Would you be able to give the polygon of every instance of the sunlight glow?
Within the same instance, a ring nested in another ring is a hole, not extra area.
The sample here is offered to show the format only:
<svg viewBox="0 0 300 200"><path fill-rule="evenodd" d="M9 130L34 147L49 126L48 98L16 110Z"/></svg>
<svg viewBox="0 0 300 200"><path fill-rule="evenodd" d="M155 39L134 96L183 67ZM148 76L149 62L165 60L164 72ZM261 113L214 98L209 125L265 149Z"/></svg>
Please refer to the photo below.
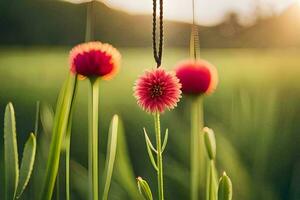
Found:
<svg viewBox="0 0 300 200"><path fill-rule="evenodd" d="M259 5L266 7L276 13L280 13L289 6L294 3L299 3L300 6L300 0L211 0L195 0L196 14L196 20L198 24L207 25L212 25L216 24L220 22L231 12L235 12L241 16L241 17L248 18L252 16L254 11L257 7ZM165 15L166 19L187 22L191 22L192 18L192 0L164 0L165 10ZM109 6L116 9L122 10L128 12L132 14L151 14L152 10L152 0L100 0ZM75 3L87 2L91 0L63 0Z"/></svg>

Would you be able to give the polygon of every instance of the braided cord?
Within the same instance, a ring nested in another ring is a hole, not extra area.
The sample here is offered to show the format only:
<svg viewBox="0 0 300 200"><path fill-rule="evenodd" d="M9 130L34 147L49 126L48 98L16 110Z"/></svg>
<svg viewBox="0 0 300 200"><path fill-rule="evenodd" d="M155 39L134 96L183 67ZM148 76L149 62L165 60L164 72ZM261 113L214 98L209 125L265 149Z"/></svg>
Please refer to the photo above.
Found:
<svg viewBox="0 0 300 200"><path fill-rule="evenodd" d="M154 58L157 64L157 68L159 68L161 66L163 50L164 29L163 18L163 0L160 0L160 4L159 21L159 39L158 50L157 47L157 41L156 37L157 33L156 28L157 30L157 0L153 0L153 27L152 34L153 46L153 50Z"/></svg>
<svg viewBox="0 0 300 200"><path fill-rule="evenodd" d="M191 57L196 61L199 56L200 52L200 48L199 33L198 28L196 24L195 15L196 15L195 10L195 0L192 0L192 15L193 13L192 19L191 36L190 49L190 53Z"/></svg>

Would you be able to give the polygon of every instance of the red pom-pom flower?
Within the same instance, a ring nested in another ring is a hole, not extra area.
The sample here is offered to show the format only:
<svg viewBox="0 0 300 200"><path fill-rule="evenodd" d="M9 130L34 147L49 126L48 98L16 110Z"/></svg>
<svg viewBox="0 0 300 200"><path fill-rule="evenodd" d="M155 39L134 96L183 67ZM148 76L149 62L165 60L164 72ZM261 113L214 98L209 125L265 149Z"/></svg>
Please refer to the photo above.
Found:
<svg viewBox="0 0 300 200"><path fill-rule="evenodd" d="M135 84L134 91L134 95L136 98L138 103L142 109L150 113L157 113L157 112L161 113L168 109L168 110L172 109L176 106L179 101L181 97L181 85L178 79L175 74L176 73L168 72L161 68L153 70L147 71L138 79Z"/></svg>
<svg viewBox="0 0 300 200"><path fill-rule="evenodd" d="M176 74L179 79L180 79L180 83L182 84L182 91L184 94L191 95L201 95L203 94L208 95L214 92L218 83L218 74L216 68L211 64L206 61L202 60L198 60L196 61L192 60L188 60L181 63L176 67Z"/></svg>
<svg viewBox="0 0 300 200"><path fill-rule="evenodd" d="M119 67L120 61L121 56L118 50L113 47L109 44L104 44L100 42L89 42L87 43L79 44L72 49L70 53L70 59L71 71L80 75L83 77L100 77L105 80L110 79L117 73Z"/></svg>

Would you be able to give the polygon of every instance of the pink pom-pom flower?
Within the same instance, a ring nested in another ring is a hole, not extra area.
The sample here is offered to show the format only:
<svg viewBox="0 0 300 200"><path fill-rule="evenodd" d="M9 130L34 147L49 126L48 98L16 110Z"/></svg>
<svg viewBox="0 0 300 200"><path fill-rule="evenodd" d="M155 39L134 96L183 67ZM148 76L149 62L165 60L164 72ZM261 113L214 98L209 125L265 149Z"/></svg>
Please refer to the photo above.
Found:
<svg viewBox="0 0 300 200"><path fill-rule="evenodd" d="M119 67L120 61L121 56L118 50L113 47L109 44L104 44L100 42L91 42L80 44L76 46L71 50L70 55L70 59L71 71L78 74L82 77L93 77L97 78L100 77L106 80L111 79L117 72Z"/></svg>
<svg viewBox="0 0 300 200"><path fill-rule="evenodd" d="M166 109L169 110L175 108L181 97L181 85L178 79L175 74L176 73L168 72L161 68L155 69L150 71L146 71L144 75L140 76L136 82L134 88L134 96L136 97L138 104L141 108L147 112L152 113L158 113L156 112L163 113Z"/></svg>
<svg viewBox="0 0 300 200"><path fill-rule="evenodd" d="M192 60L188 60L181 63L176 67L176 75L179 79L181 84L182 84L182 91L184 94L191 95L201 95L203 94L208 95L214 92L218 83L218 74L216 68L211 64L206 61L202 60L198 60L196 61Z"/></svg>

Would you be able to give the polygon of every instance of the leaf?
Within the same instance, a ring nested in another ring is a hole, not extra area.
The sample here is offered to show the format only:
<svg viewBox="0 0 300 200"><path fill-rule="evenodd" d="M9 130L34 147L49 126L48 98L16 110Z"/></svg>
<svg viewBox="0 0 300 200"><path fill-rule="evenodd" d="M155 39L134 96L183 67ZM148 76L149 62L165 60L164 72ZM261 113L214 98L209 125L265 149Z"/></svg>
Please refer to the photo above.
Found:
<svg viewBox="0 0 300 200"><path fill-rule="evenodd" d="M49 136L50 136L53 128L54 114L52 107L49 104L43 103L41 107L40 118L41 118L41 122L44 132Z"/></svg>
<svg viewBox="0 0 300 200"><path fill-rule="evenodd" d="M111 122L109 132L108 139L107 154L106 158L105 175L105 183L103 195L103 200L107 200L112 176L114 165L116 155L117 145L118 126L119 118L117 115L114 115Z"/></svg>
<svg viewBox="0 0 300 200"><path fill-rule="evenodd" d="M225 172L224 172L222 177L220 178L218 190L218 200L231 200L232 198L232 183L230 179L226 174Z"/></svg>
<svg viewBox="0 0 300 200"><path fill-rule="evenodd" d="M144 198L146 200L153 200L152 193L150 188L147 182L140 177L138 177L137 180L138 188L140 193Z"/></svg>
<svg viewBox="0 0 300 200"><path fill-rule="evenodd" d="M151 141L148 136L145 128L142 130L144 130L145 136L146 141L153 152L154 151L157 155L157 151L152 144Z"/></svg>
<svg viewBox="0 0 300 200"><path fill-rule="evenodd" d="M4 121L4 155L5 165L4 163L5 169L5 199L8 200L13 200L15 196L18 182L19 171L18 158L17 142L16 135L16 125L14 109L12 103L9 103L6 107Z"/></svg>
<svg viewBox="0 0 300 200"><path fill-rule="evenodd" d="M77 88L77 77L70 73L68 78L61 90L58 100L53 125L52 136L49 155L47 164L46 177L44 181L44 184L41 197L41 200L50 200L52 196L56 178L58 172L60 157L62 143L63 137L66 132L68 125L70 115L74 102L76 92Z"/></svg>
<svg viewBox="0 0 300 200"><path fill-rule="evenodd" d="M163 143L162 148L162 153L163 153L167 144L168 140L168 129L166 129L166 133L165 134Z"/></svg>
<svg viewBox="0 0 300 200"><path fill-rule="evenodd" d="M22 161L20 171L20 175L17 189L16 196L18 198L20 198L28 183L32 172L35 160L36 148L36 138L34 134L32 133L31 133L26 143L24 148Z"/></svg>
<svg viewBox="0 0 300 200"><path fill-rule="evenodd" d="M147 151L151 162L156 171L158 170L158 168L152 153L152 151L154 148L148 136L145 128L143 129L144 131L145 138L147 149ZM157 153L156 149L155 152ZM152 149L151 147L152 145Z"/></svg>

